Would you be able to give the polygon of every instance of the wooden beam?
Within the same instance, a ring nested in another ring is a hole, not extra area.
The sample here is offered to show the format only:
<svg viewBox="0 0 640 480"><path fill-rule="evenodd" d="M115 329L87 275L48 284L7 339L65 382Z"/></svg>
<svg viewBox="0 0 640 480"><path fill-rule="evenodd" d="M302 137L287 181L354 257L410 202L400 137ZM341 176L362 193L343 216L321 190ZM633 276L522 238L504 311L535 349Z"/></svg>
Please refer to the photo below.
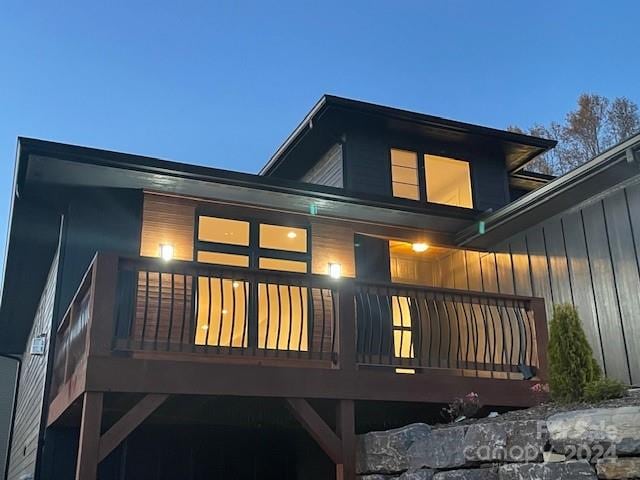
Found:
<svg viewBox="0 0 640 480"><path fill-rule="evenodd" d="M353 400L339 400L337 407L337 419L336 423L337 431L341 441L342 462L336 465L336 480L356 480L355 466L356 460L355 410L355 408Z"/></svg>
<svg viewBox="0 0 640 480"><path fill-rule="evenodd" d="M123 416L106 432L100 437L98 461L102 461L134 430L160 406L168 397L168 395L162 394L148 394Z"/></svg>
<svg viewBox="0 0 640 480"><path fill-rule="evenodd" d="M340 439L311 406L306 400L288 398L287 403L293 415L302 425L334 463L339 464L342 462L342 448Z"/></svg>
<svg viewBox="0 0 640 480"><path fill-rule="evenodd" d="M98 458L100 441L101 425L103 406L103 396L102 392L85 392L83 400L83 404L76 469L75 480L95 480L97 477L97 467L99 462Z"/></svg>
<svg viewBox="0 0 640 480"><path fill-rule="evenodd" d="M287 398L309 398L446 403L471 391L477 392L487 406L532 406L535 402L529 389L539 381L482 378L456 375L440 370L425 371L418 375L399 375L388 369L359 369L352 371L323 368L288 368L250 365L221 364L193 361L148 360L121 357L89 357L87 369L87 391L109 391L125 393L158 393L200 395L217 395L256 396Z"/></svg>

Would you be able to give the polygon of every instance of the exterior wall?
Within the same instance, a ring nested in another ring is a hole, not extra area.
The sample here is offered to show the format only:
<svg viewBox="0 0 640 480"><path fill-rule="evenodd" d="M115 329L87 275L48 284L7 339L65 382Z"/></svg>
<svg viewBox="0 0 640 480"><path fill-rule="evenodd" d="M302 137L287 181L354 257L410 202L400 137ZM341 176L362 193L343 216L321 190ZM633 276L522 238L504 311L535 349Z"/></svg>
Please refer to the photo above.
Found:
<svg viewBox="0 0 640 480"><path fill-rule="evenodd" d="M197 202L187 199L159 195L147 193L144 198L142 229L142 236L140 246L140 255L155 257L159 255L159 244L164 243L170 243L174 245L177 259L186 260L193 260L194 237L195 227L195 211ZM328 263L340 263L342 267L342 275L351 277L355 276L354 241L354 228L347 224L334 221L310 217L312 253L312 273L321 274L328 274ZM225 215L225 205L220 205L220 215Z"/></svg>
<svg viewBox="0 0 640 480"><path fill-rule="evenodd" d="M473 149L457 144L441 144L427 139L370 130L348 132L345 147L345 189L351 192L388 196L392 196L391 183L390 148L396 148L447 156L468 161L471 167L472 185L475 209L483 211L491 209L495 210L511 202L508 184L508 175L505 167L504 156L501 152Z"/></svg>
<svg viewBox="0 0 640 480"><path fill-rule="evenodd" d="M6 462L8 459L8 444L10 432L15 388L15 379L17 371L17 362L11 359L0 357L0 472L5 472Z"/></svg>
<svg viewBox="0 0 640 480"><path fill-rule="evenodd" d="M300 178L300 181L310 183L335 187L343 188L343 164L342 145L336 143L313 167Z"/></svg>
<svg viewBox="0 0 640 480"><path fill-rule="evenodd" d="M547 315L551 319L553 303L570 303L576 306L596 358L607 375L631 384L640 384L640 262L640 178L634 182L607 192L543 222L495 246L491 252L458 251L440 261L440 273L436 286L450 287L544 297L546 301Z"/></svg>
<svg viewBox="0 0 640 480"><path fill-rule="evenodd" d="M32 329L26 344L20 380L16 410L13 439L10 454L8 480L19 480L30 478L34 474L38 448L41 418L44 401L45 381L48 353L50 346L50 335L53 316L58 268L58 253L55 254L34 320ZM43 333L47 334L47 346L44 354L36 356L29 353L32 339Z"/></svg>

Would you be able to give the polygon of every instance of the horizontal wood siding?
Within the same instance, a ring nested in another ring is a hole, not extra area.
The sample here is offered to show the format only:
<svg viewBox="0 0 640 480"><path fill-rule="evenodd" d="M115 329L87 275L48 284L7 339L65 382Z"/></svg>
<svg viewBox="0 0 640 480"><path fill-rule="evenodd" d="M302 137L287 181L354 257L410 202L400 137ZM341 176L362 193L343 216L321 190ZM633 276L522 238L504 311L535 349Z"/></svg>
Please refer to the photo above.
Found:
<svg viewBox="0 0 640 480"><path fill-rule="evenodd" d="M342 144L336 144L307 172L300 178L300 181L310 183L342 188L343 186L343 167Z"/></svg>
<svg viewBox="0 0 640 480"><path fill-rule="evenodd" d="M14 432L10 454L8 480L19 480L34 473L38 447L38 442L43 404L48 351L50 347L51 331L58 266L58 255L57 252L52 263L34 320L32 329L25 347L15 417ZM47 334L46 348L44 355L30 355L30 346L33 338L43 333Z"/></svg>
<svg viewBox="0 0 640 480"><path fill-rule="evenodd" d="M141 256L158 257L161 244L171 244L174 248L174 258L181 260L194 260L195 207L196 203L187 199L153 194L145 194L144 201L140 252Z"/></svg>

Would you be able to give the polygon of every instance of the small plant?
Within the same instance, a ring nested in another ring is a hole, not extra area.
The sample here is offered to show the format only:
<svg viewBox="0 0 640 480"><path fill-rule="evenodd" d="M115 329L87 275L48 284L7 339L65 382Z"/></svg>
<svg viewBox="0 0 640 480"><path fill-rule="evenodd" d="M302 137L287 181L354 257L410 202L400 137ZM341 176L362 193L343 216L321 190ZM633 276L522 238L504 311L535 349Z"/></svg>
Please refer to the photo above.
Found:
<svg viewBox="0 0 640 480"><path fill-rule="evenodd" d="M535 383L530 389L533 395L537 402L537 403L542 404L548 397L550 390L548 383Z"/></svg>
<svg viewBox="0 0 640 480"><path fill-rule="evenodd" d="M553 318L550 323L549 355L550 369L550 389L553 399L563 403L575 402L583 400L586 385L597 381L601 378L601 371L594 357L581 325L576 309L572 305L566 304L554 306Z"/></svg>
<svg viewBox="0 0 640 480"><path fill-rule="evenodd" d="M607 378L606 377L586 384L584 391L584 400L593 403L611 399L624 397L627 393L627 386L618 380Z"/></svg>
<svg viewBox="0 0 640 480"><path fill-rule="evenodd" d="M463 417L468 418L472 418L478 413L482 406L480 402L478 394L474 392L470 392L463 397L457 398L442 410L442 415L449 421L454 421Z"/></svg>

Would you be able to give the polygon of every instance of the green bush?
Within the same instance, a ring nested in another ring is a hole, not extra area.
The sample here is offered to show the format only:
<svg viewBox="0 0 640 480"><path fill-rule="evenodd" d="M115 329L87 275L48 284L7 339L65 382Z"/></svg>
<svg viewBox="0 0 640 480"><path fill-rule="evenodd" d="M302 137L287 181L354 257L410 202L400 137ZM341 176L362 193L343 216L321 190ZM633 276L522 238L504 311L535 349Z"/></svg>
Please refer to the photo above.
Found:
<svg viewBox="0 0 640 480"><path fill-rule="evenodd" d="M585 386L584 395L584 400L588 402L598 402L611 399L620 398L626 395L628 387L620 381L608 378L602 378L600 379L589 383Z"/></svg>
<svg viewBox="0 0 640 480"><path fill-rule="evenodd" d="M584 400L585 386L601 379L601 372L583 330L576 310L571 304L554 305L553 317L550 323L549 354L550 372L550 389L552 398L558 402L566 403Z"/></svg>

